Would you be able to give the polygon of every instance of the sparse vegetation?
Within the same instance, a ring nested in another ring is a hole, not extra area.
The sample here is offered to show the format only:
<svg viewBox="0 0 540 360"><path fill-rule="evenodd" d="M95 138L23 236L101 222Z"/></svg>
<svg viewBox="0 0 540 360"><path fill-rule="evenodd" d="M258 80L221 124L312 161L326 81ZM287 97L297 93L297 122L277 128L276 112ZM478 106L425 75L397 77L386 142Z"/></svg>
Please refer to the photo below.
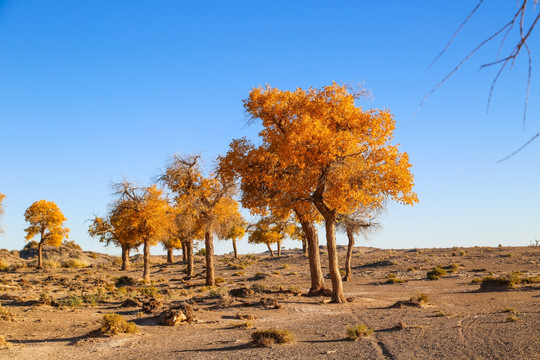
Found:
<svg viewBox="0 0 540 360"><path fill-rule="evenodd" d="M0 306L0 320L7 321L14 321L14 316L12 312L1 305Z"/></svg>
<svg viewBox="0 0 540 360"><path fill-rule="evenodd" d="M103 318L100 330L101 334L108 336L113 336L119 334L126 333L135 334L139 333L137 326L133 323L127 321L122 316L113 313L104 315Z"/></svg>
<svg viewBox="0 0 540 360"><path fill-rule="evenodd" d="M367 325L363 324L358 324L353 327L350 327L346 329L346 333L348 338L355 341L363 337L367 337L373 334L374 330L368 327Z"/></svg>
<svg viewBox="0 0 540 360"><path fill-rule="evenodd" d="M516 316L514 315L510 315L506 317L505 322L515 322L519 320L520 319Z"/></svg>
<svg viewBox="0 0 540 360"><path fill-rule="evenodd" d="M427 278L430 280L438 280L441 278L439 277L445 276L447 272L443 268L439 267L436 267L431 270L427 272Z"/></svg>
<svg viewBox="0 0 540 360"><path fill-rule="evenodd" d="M258 330L252 333L252 343L257 346L266 347L272 346L274 343L283 344L290 343L294 341L294 335L287 330L285 330L274 328L269 328L271 329Z"/></svg>
<svg viewBox="0 0 540 360"><path fill-rule="evenodd" d="M410 301L413 303L420 305L424 305L428 304L429 298L425 293L419 293L419 294L410 298Z"/></svg>

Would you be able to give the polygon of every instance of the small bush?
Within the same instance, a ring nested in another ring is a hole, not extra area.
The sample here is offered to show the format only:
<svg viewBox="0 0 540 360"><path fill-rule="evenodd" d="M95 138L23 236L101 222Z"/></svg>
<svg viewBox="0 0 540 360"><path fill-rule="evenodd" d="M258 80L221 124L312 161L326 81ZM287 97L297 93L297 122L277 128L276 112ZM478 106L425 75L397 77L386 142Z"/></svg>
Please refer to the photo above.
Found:
<svg viewBox="0 0 540 360"><path fill-rule="evenodd" d="M438 280L441 278L439 277L445 276L447 272L443 269L440 267L436 267L431 270L427 272L427 278L430 280Z"/></svg>
<svg viewBox="0 0 540 360"><path fill-rule="evenodd" d="M9 268L9 264L2 259L0 259L0 271L4 271L8 269Z"/></svg>
<svg viewBox="0 0 540 360"><path fill-rule="evenodd" d="M280 344L289 343L295 340L293 334L286 330L279 329L275 328L269 328L271 329L259 330L252 333L252 342L257 346L268 347L276 343Z"/></svg>
<svg viewBox="0 0 540 360"><path fill-rule="evenodd" d="M350 327L346 329L347 337L351 340L356 340L362 337L367 337L373 334L374 330L370 328L366 327L368 326L364 324L358 324L353 327Z"/></svg>
<svg viewBox="0 0 540 360"><path fill-rule="evenodd" d="M64 298L59 300L59 302L60 306L73 307L78 307L82 306L84 302L82 298L72 294Z"/></svg>
<svg viewBox="0 0 540 360"><path fill-rule="evenodd" d="M137 284L138 283L136 279L127 276L123 276L121 277L116 279L116 285L118 286L127 285L132 286Z"/></svg>
<svg viewBox="0 0 540 360"><path fill-rule="evenodd" d="M245 273L244 271L241 271L237 272L231 275L237 277L239 276L243 276Z"/></svg>
<svg viewBox="0 0 540 360"><path fill-rule="evenodd" d="M512 307L508 307L501 309L500 312L505 313L515 313L516 311L516 309Z"/></svg>
<svg viewBox="0 0 540 360"><path fill-rule="evenodd" d="M61 263L62 268L81 268L88 267L88 264L85 262L79 259L71 259Z"/></svg>
<svg viewBox="0 0 540 360"><path fill-rule="evenodd" d="M233 328L251 328L252 326L252 322L250 321L243 321L241 322L236 322L230 323L230 326Z"/></svg>
<svg viewBox="0 0 540 360"><path fill-rule="evenodd" d="M235 315L235 319L244 320L254 320L257 318L251 314L247 313L240 313L240 312Z"/></svg>
<svg viewBox="0 0 540 360"><path fill-rule="evenodd" d="M216 277L215 280L216 284L226 283L225 282L227 281L224 278L220 277Z"/></svg>
<svg viewBox="0 0 540 360"><path fill-rule="evenodd" d="M206 255L206 250L207 249L203 248L199 250L195 253L195 255L204 256Z"/></svg>
<svg viewBox="0 0 540 360"><path fill-rule="evenodd" d="M148 286L150 287L143 287L139 288L139 291L141 294L142 295L150 297L155 297L157 293L157 288L153 286Z"/></svg>
<svg viewBox="0 0 540 360"><path fill-rule="evenodd" d="M13 347L13 346L10 342L6 341L4 336L2 335L0 335L0 349L9 349Z"/></svg>
<svg viewBox="0 0 540 360"><path fill-rule="evenodd" d="M395 277L397 276L393 273L389 273L387 276L387 281L386 279L385 283L388 284L405 283L406 281L402 279Z"/></svg>
<svg viewBox="0 0 540 360"><path fill-rule="evenodd" d="M14 316L12 312L4 307L0 305L0 320L7 321L14 321Z"/></svg>
<svg viewBox="0 0 540 360"><path fill-rule="evenodd" d="M285 269L289 269L290 268L289 264L285 264L280 268Z"/></svg>
<svg viewBox="0 0 540 360"><path fill-rule="evenodd" d="M130 333L135 334L140 332L137 327L134 323L128 322L121 316L113 313L104 315L101 326L100 331L103 335L111 336L123 333Z"/></svg>
<svg viewBox="0 0 540 360"><path fill-rule="evenodd" d="M517 316L513 315L509 315L505 320L505 322L515 322L519 320L519 318Z"/></svg>
<svg viewBox="0 0 540 360"><path fill-rule="evenodd" d="M427 295L424 293L419 293L418 295L410 298L410 301L418 305L423 305L427 304L429 300L428 295Z"/></svg>

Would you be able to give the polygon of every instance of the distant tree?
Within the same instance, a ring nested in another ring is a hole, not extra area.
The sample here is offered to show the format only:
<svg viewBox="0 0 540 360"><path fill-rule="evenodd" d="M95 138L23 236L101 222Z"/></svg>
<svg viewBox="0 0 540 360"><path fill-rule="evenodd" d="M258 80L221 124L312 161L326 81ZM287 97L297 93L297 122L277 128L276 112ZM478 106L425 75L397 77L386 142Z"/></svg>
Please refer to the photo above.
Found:
<svg viewBox="0 0 540 360"><path fill-rule="evenodd" d="M307 238L302 228L299 224L295 224L294 226L294 230L290 235L291 239L301 241L302 245L302 251L304 256L308 256L308 245Z"/></svg>
<svg viewBox="0 0 540 360"><path fill-rule="evenodd" d="M4 213L4 210L3 201L5 197L5 195L1 193L0 194L0 215L1 217ZM3 229L0 225L0 234L4 233L3 232Z"/></svg>
<svg viewBox="0 0 540 360"><path fill-rule="evenodd" d="M418 201L413 189L413 179L407 154L398 152L397 146L391 144L395 125L393 117L387 110L364 111L355 105L356 100L361 94L334 83L321 89L297 90L293 92L267 87L253 89L244 105L251 117L262 121L263 129L260 134L262 138L262 149L271 149L261 155L273 157L267 171L278 175L272 177L275 186L292 199L301 199L314 205L324 219L332 287L332 302L346 302L339 270L335 234L335 227L338 214L350 214L360 207L370 204L379 204L390 198L405 204L413 204ZM268 203L276 200L269 198Z"/></svg>
<svg viewBox="0 0 540 360"><path fill-rule="evenodd" d="M88 231L89 235L97 238L107 246L113 244L121 248L122 253L121 257L122 261L121 270L130 270L130 251L137 248L141 245L141 238L135 234L129 226L129 216L132 211L125 211L128 207L121 204L121 201L115 201L110 207L109 213L104 217L97 216L93 219Z"/></svg>
<svg viewBox="0 0 540 360"><path fill-rule="evenodd" d="M294 232L294 225L286 219L282 219L274 215L270 215L262 218L250 227L248 242L255 244L266 244L270 253L271 257L274 257L274 253L271 247L272 244L276 244L278 257L281 256L281 244L283 240Z"/></svg>
<svg viewBox="0 0 540 360"><path fill-rule="evenodd" d="M171 235L172 236L168 236L164 239L161 242L164 248L167 252L167 263L171 264L174 262L173 259L173 251L176 249L182 249L182 241L178 237Z"/></svg>
<svg viewBox="0 0 540 360"><path fill-rule="evenodd" d="M116 194L119 198L118 209L123 215L126 221L122 221L123 231L130 233L136 239L143 244L143 281L150 281L150 247L156 245L159 241L165 237L170 230L171 224L171 219L170 215L171 211L169 204L162 191L154 185L147 187L137 187L131 183L125 181L114 186Z"/></svg>
<svg viewBox="0 0 540 360"><path fill-rule="evenodd" d="M67 220L58 207L54 202L44 200L40 200L33 203L25 212L25 221L31 225L25 229L26 234L25 239L28 241L39 235L37 269L43 269L42 256L42 251L43 245L60 246L64 238L68 238L69 230L63 223Z"/></svg>
<svg viewBox="0 0 540 360"><path fill-rule="evenodd" d="M352 255L355 244L355 235L362 234L366 235L369 231L374 229L380 225L372 220L372 214L376 211L366 208L359 208L354 213L346 215L339 215L337 221L337 230L340 230L346 233L348 239L348 243L345 268L345 276L343 277L343 281L350 281L352 276Z"/></svg>
<svg viewBox="0 0 540 360"><path fill-rule="evenodd" d="M206 272L206 285L215 286L213 239L213 234L217 232L220 221L223 217L223 212L234 189L234 184L225 181L220 176L213 174L204 177L200 165L200 156L196 155L186 156L175 155L160 178L175 195L176 203L184 206L184 213L193 217L196 227L204 234L205 244Z"/></svg>
<svg viewBox="0 0 540 360"><path fill-rule="evenodd" d="M242 238L246 234L247 223L243 217L239 210L239 205L237 201L231 198L227 198L223 203L223 207L221 211L221 218L219 221L217 234L220 239L231 240L233 246L234 258L238 259L237 240Z"/></svg>

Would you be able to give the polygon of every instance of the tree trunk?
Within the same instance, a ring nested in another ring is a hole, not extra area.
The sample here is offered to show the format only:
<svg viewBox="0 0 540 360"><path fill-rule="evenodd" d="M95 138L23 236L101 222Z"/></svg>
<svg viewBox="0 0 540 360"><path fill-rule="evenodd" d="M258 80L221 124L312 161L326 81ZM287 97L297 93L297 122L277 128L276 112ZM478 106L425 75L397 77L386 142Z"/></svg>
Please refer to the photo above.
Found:
<svg viewBox="0 0 540 360"><path fill-rule="evenodd" d="M167 263L172 264L173 262L173 249L171 248L172 249L167 249Z"/></svg>
<svg viewBox="0 0 540 360"><path fill-rule="evenodd" d="M343 289L343 284L339 270L339 266L335 234L336 212L332 210L324 203L322 195L324 191L324 187L320 186L314 194L314 203L317 208L325 220L325 224L327 247L329 262L329 267L332 285L332 302L337 303L343 303L347 302Z"/></svg>
<svg viewBox="0 0 540 360"><path fill-rule="evenodd" d="M281 257L281 241L278 241L277 244L277 256L280 257Z"/></svg>
<svg viewBox="0 0 540 360"><path fill-rule="evenodd" d="M308 255L308 246L307 239L304 235L304 237L302 237L302 247L303 255L307 257Z"/></svg>
<svg viewBox="0 0 540 360"><path fill-rule="evenodd" d="M186 242L186 251L187 263L186 276L189 278L193 277L194 273L194 263L193 244L193 240L189 240L187 241Z"/></svg>
<svg viewBox="0 0 540 360"><path fill-rule="evenodd" d="M343 279L345 281L350 281L352 276L352 270L351 266L353 249L354 247L355 241L353 232L348 228L347 227L346 233L347 231L348 243L347 253L346 260L346 273Z"/></svg>
<svg viewBox="0 0 540 360"><path fill-rule="evenodd" d="M182 241L182 262L185 264L187 261L187 241Z"/></svg>
<svg viewBox="0 0 540 360"><path fill-rule="evenodd" d="M127 247L122 247L122 263L121 270L129 270L130 268L130 259L129 255L130 249Z"/></svg>
<svg viewBox="0 0 540 360"><path fill-rule="evenodd" d="M37 265L37 269L43 269L42 256L43 240L41 240L38 244L38 256Z"/></svg>
<svg viewBox="0 0 540 360"><path fill-rule="evenodd" d="M143 255L143 279L146 283L150 281L150 245L147 239L144 240Z"/></svg>
<svg viewBox="0 0 540 360"><path fill-rule="evenodd" d="M236 239L234 238L233 237L232 242L234 254L234 258L237 259L238 259L238 255L237 248Z"/></svg>
<svg viewBox="0 0 540 360"><path fill-rule="evenodd" d="M329 217L325 219L325 223L327 246L329 261L329 266L332 284L332 302L337 303L342 303L347 302L343 289L343 286L339 270L339 266L336 242L335 233L335 217Z"/></svg>
<svg viewBox="0 0 540 360"><path fill-rule="evenodd" d="M314 223L303 219L299 217L302 228L308 243L307 248L309 255L308 259L309 261L311 280L311 287L309 293L311 295L317 296L325 293L326 288L324 283L324 279L321 266L319 247L319 241L317 232Z"/></svg>
<svg viewBox="0 0 540 360"><path fill-rule="evenodd" d="M270 245L271 244L267 244L268 249L270 253L271 258L275 257L274 256L274 253Z"/></svg>
<svg viewBox="0 0 540 360"><path fill-rule="evenodd" d="M214 268L213 257L213 236L211 232L207 230L205 233L205 242L206 264L206 285L211 286L215 286Z"/></svg>

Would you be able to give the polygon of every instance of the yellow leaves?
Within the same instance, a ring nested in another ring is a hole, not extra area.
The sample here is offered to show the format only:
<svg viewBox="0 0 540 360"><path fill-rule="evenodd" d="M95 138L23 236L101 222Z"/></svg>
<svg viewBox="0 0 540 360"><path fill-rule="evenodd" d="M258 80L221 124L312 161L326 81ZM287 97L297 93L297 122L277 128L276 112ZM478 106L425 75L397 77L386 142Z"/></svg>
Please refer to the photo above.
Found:
<svg viewBox="0 0 540 360"><path fill-rule="evenodd" d="M31 225L24 230L27 233L25 237L27 241L33 239L36 235L40 235L40 241L41 243L53 246L59 246L64 238L68 238L69 229L63 226L63 222L67 220L54 202L43 200L35 202L25 211L25 221Z"/></svg>

